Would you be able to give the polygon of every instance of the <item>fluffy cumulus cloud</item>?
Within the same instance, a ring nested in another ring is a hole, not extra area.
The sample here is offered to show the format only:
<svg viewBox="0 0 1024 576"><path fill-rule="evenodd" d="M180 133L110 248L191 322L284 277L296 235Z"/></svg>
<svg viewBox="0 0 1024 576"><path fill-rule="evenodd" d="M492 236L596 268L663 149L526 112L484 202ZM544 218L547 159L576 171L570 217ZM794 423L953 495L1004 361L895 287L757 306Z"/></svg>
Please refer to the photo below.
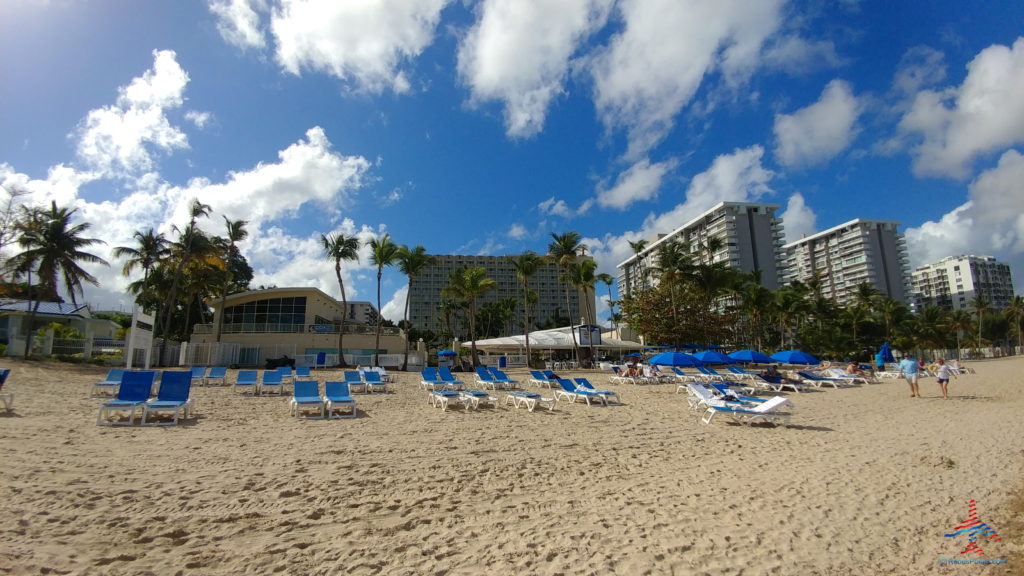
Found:
<svg viewBox="0 0 1024 576"><path fill-rule="evenodd" d="M983 50L967 65L967 77L960 86L939 90L922 90L916 94L909 109L899 123L901 133L912 141L913 171L920 176L946 176L965 179L970 175L973 161L979 156L995 152L1024 141L1024 60L1024 37L1017 39L1012 46L994 45Z"/></svg>
<svg viewBox="0 0 1024 576"><path fill-rule="evenodd" d="M840 80L833 80L826 86L817 102L788 115L782 114L776 116L774 126L776 142L775 154L780 163L789 167L812 166L826 162L846 149L852 142L857 132L857 122L862 106L847 82Z"/></svg>
<svg viewBox="0 0 1024 576"><path fill-rule="evenodd" d="M624 0L618 4L624 29L591 59L589 68L594 80L594 99L599 116L608 129L626 129L629 141L626 157L638 158L659 143L673 126L675 116L690 101L709 72L720 71L726 83L735 85L746 79L760 60L763 43L780 27L782 0L751 2L740 0L701 0L683 3L673 0Z"/></svg>
<svg viewBox="0 0 1024 576"><path fill-rule="evenodd" d="M599 190L597 197L597 203L603 207L624 210L636 202L651 199L656 197L666 174L675 169L679 162L674 159L652 164L649 159L644 158L619 175L615 183L611 188Z"/></svg>
<svg viewBox="0 0 1024 576"><path fill-rule="evenodd" d="M153 51L154 63L152 68L133 80L128 86L120 88L117 104L90 111L77 130L77 155L87 168L105 176L129 175L152 169L154 165L153 149L166 152L189 147L185 132L172 125L166 115L166 111L182 106L185 89L189 81L188 75L177 62L175 51Z"/></svg>
<svg viewBox="0 0 1024 576"><path fill-rule="evenodd" d="M516 223L511 225L507 233L507 235L511 238L519 240L525 238L528 232L526 228L520 224Z"/></svg>
<svg viewBox="0 0 1024 576"><path fill-rule="evenodd" d="M796 76L805 75L821 69L827 69L839 67L843 64L843 60L838 56L834 44L830 41L821 40L815 41L808 40L795 35L786 35L778 38L767 46L764 55L764 61L767 66L784 71L788 74Z"/></svg>
<svg viewBox="0 0 1024 576"><path fill-rule="evenodd" d="M540 214L543 215L552 215L567 218L571 217L573 213L572 209L567 205L565 201L552 197L539 203L537 207Z"/></svg>
<svg viewBox="0 0 1024 576"><path fill-rule="evenodd" d="M950 255L965 254L991 255L1010 261L1014 269L1021 270L1024 265L1024 194L1021 194L1020 183L1024 181L1024 156L1014 149L1003 153L995 167L980 174L968 187L968 201L946 214L938 221L928 221L917 227L907 229L905 234L912 266L918 266L930 263Z"/></svg>
<svg viewBox="0 0 1024 576"><path fill-rule="evenodd" d="M789 198L785 209L780 215L783 222L787 243L792 243L806 236L812 235L817 232L816 223L816 214L807 204L802 194L796 193Z"/></svg>
<svg viewBox="0 0 1024 576"><path fill-rule="evenodd" d="M226 42L243 50L250 49L262 49L267 45L259 11L265 11L267 7L263 0L209 0L208 6L210 11L216 17L218 31Z"/></svg>
<svg viewBox="0 0 1024 576"><path fill-rule="evenodd" d="M684 201L667 212L649 215L638 230L628 231L620 235L609 234L601 238L589 238L584 241L592 248L592 254L599 264L599 271L618 276L616 266L633 254L628 242L642 240L650 241L683 225L723 201L758 201L766 194L771 193L770 183L775 174L762 166L763 148L758 145L717 156L708 169L693 177L685 193Z"/></svg>
<svg viewBox="0 0 1024 576"><path fill-rule="evenodd" d="M530 137L542 129L548 108L554 98L561 94L570 59L579 44L605 23L612 0L540 0L529 2L518 0L485 0L478 8L479 18L464 38L458 53L458 68L461 79L470 87L473 102L496 100L503 102L506 131L510 137Z"/></svg>
<svg viewBox="0 0 1024 576"><path fill-rule="evenodd" d="M383 0L376 2L338 2L334 0L282 0L273 8L270 26L275 39L277 60L286 71L297 75L304 69L327 73L352 84L359 89L375 93L389 89L397 93L408 92L411 83L401 65L417 56L432 42L441 11L449 0Z"/></svg>

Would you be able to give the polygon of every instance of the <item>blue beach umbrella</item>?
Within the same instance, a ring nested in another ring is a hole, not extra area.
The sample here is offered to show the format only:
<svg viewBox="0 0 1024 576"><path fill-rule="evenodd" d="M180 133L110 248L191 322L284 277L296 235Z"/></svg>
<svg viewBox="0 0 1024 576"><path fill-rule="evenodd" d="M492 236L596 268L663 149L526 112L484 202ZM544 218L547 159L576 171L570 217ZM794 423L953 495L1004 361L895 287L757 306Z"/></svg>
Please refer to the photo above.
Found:
<svg viewBox="0 0 1024 576"><path fill-rule="evenodd" d="M672 366L695 367L703 364L700 360L688 354L680 352L663 352L652 357L649 361L650 364Z"/></svg>
<svg viewBox="0 0 1024 576"><path fill-rule="evenodd" d="M745 349L747 350L741 350L728 354L729 357L738 362L765 364L770 364L775 362L771 357L755 350Z"/></svg>
<svg viewBox="0 0 1024 576"><path fill-rule="evenodd" d="M693 356L706 364L730 364L735 363L735 360L720 352L713 350L706 350L693 354Z"/></svg>
<svg viewBox="0 0 1024 576"><path fill-rule="evenodd" d="M796 364L815 365L821 362L815 357L807 353L797 350L787 350L777 352L769 357L778 362L786 364Z"/></svg>
<svg viewBox="0 0 1024 576"><path fill-rule="evenodd" d="M882 356L883 362L895 362L895 359L892 353L890 345L887 341L882 346L879 352Z"/></svg>
<svg viewBox="0 0 1024 576"><path fill-rule="evenodd" d="M437 355L440 357L446 357L457 356L456 352L452 350L440 350Z"/></svg>

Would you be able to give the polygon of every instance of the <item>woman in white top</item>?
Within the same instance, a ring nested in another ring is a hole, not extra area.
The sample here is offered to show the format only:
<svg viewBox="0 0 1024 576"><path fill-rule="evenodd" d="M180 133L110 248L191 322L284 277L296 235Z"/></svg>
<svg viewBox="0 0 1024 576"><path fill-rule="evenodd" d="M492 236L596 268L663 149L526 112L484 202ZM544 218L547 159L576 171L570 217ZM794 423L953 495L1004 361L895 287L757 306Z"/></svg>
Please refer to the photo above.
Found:
<svg viewBox="0 0 1024 576"><path fill-rule="evenodd" d="M938 358L937 362L938 366L936 377L937 381L939 384L944 399L948 399L948 383L951 376L955 377L956 375L955 370L950 365L946 364L943 358Z"/></svg>

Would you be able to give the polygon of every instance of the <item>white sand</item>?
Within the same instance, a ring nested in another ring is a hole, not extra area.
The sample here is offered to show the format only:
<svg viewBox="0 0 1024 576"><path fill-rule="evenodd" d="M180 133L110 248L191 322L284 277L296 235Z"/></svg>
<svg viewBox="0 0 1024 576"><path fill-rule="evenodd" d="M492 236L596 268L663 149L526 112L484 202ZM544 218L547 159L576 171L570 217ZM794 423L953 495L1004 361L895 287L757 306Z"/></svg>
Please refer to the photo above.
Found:
<svg viewBox="0 0 1024 576"><path fill-rule="evenodd" d="M358 397L358 420L297 421L289 417L284 398L240 398L229 388L193 388L199 416L174 428L96 427L98 399L88 397L89 387L107 370L5 359L1 364L14 369L7 386L16 394L15 412L0 416L0 574L334 574L827 574L1024 573L1024 567L938 566L938 559L958 557L967 540L942 537L966 518L969 499L976 500L981 518L1000 533L1003 541L983 544L988 559L1004 559L1024 549L1024 535L1010 530L1009 500L1020 489L1024 456L1024 358L973 363L979 373L952 381L950 401L942 401L934 379L922 380L923 399L911 399L904 382L787 394L797 406L792 428L744 427L723 421L703 426L674 385L616 386L625 404L606 408L560 403L554 413L507 409L444 413L429 406L416 374L402 374L393 394ZM598 387L610 387L603 375L587 374Z"/></svg>

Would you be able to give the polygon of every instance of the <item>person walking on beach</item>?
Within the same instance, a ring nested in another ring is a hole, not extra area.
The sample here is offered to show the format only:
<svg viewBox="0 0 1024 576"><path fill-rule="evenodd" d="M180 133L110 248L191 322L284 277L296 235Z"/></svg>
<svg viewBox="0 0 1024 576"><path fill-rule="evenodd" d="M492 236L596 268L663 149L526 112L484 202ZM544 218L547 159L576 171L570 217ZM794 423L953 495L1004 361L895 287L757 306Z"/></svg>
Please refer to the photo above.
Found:
<svg viewBox="0 0 1024 576"><path fill-rule="evenodd" d="M919 369L919 362L912 356L907 356L900 362L899 366L901 374L907 381L910 387L911 393L911 397L920 397L918 385Z"/></svg>
<svg viewBox="0 0 1024 576"><path fill-rule="evenodd" d="M946 364L944 358L938 358L937 362L938 366L936 377L938 383L939 383L943 398L948 400L948 383L951 375L955 377L956 373L950 365Z"/></svg>

